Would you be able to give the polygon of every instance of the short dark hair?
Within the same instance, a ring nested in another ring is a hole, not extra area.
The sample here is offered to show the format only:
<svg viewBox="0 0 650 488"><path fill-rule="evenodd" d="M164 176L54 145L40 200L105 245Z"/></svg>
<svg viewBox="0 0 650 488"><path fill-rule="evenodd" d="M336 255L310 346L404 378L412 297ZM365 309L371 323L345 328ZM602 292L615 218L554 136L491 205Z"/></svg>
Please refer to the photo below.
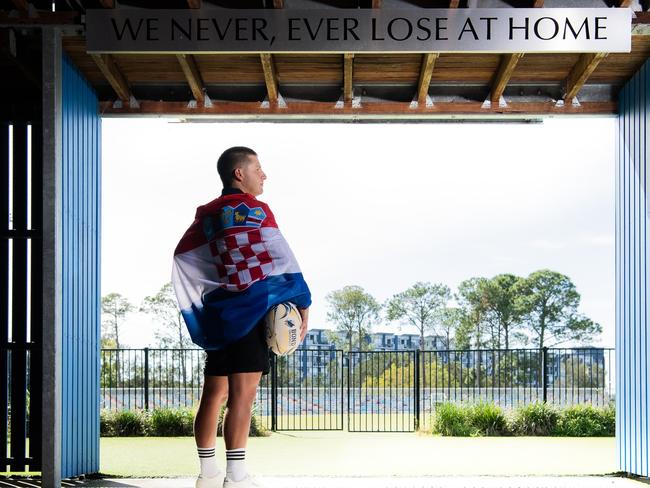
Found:
<svg viewBox="0 0 650 488"><path fill-rule="evenodd" d="M235 146L224 151L219 158L217 164L217 170L224 186L229 188L232 184L233 178L233 173L235 169L245 163L247 163L250 156L257 156L257 153L248 147L240 146Z"/></svg>

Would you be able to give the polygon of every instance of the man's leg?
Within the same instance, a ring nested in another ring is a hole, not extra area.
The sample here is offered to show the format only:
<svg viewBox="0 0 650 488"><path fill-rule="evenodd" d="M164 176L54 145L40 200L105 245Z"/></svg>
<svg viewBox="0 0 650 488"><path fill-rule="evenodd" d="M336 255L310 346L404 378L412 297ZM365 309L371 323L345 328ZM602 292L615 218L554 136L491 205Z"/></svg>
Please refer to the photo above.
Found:
<svg viewBox="0 0 650 488"><path fill-rule="evenodd" d="M216 461L215 452L215 448L218 416L221 408L228 398L228 380L227 376L210 376L206 375L204 378L204 384L198 409L194 423L194 432L197 449L201 466L201 476L205 478L211 478L217 475L219 471Z"/></svg>
<svg viewBox="0 0 650 488"><path fill-rule="evenodd" d="M247 474L244 466L245 452L249 433L253 403L255 399L258 385L262 375L261 371L251 373L236 373L228 376L229 393L226 413L224 419L223 430L227 459L227 477L235 481L243 479Z"/></svg>

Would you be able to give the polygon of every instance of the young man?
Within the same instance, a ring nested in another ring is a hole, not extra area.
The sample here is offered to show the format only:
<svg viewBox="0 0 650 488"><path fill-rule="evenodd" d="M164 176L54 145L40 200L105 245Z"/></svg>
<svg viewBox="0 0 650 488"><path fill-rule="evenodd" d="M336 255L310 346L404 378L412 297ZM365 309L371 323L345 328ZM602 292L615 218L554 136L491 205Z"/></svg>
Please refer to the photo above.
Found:
<svg viewBox="0 0 650 488"><path fill-rule="evenodd" d="M266 204L255 198L262 194L266 177L255 151L245 147L234 147L225 151L218 160L217 168L224 187L220 197L205 205L198 207L194 221L179 243L175 252L172 279L182 313L193 341L207 350L204 385L194 427L201 472L196 482L196 488L243 488L259 486L249 475L245 466L245 451L250 425L252 407L261 375L269 373L269 352L266 340L263 320L269 306L289 301L297 305L302 317L300 341L304 339L308 326L308 308L311 302L310 292L294 256L279 230L272 213ZM215 461L217 420L221 407L227 401L223 427L227 463L225 477Z"/></svg>

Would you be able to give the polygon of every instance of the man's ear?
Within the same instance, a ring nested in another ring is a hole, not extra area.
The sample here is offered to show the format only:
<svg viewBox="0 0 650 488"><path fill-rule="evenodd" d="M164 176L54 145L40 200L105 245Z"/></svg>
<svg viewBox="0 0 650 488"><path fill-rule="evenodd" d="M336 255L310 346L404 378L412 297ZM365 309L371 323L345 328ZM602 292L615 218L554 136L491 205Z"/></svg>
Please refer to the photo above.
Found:
<svg viewBox="0 0 650 488"><path fill-rule="evenodd" d="M243 177L242 167L235 167L233 171L233 179L237 181L242 181Z"/></svg>

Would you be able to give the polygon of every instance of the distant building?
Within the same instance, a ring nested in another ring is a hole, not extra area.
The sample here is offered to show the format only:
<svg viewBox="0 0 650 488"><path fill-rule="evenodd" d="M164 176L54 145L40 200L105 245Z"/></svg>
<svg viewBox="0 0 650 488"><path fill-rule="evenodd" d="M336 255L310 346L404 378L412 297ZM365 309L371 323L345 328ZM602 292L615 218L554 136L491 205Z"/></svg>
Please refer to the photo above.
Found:
<svg viewBox="0 0 650 488"><path fill-rule="evenodd" d="M370 350L383 351L415 350L419 348L420 334L396 334L392 332L377 332L369 334L365 338L366 344L370 345ZM348 340L344 333L326 329L310 329L299 349L335 349L335 344L329 340L328 334L337 334L342 341ZM425 350L438 350L445 349L445 337L429 335L425 337Z"/></svg>

